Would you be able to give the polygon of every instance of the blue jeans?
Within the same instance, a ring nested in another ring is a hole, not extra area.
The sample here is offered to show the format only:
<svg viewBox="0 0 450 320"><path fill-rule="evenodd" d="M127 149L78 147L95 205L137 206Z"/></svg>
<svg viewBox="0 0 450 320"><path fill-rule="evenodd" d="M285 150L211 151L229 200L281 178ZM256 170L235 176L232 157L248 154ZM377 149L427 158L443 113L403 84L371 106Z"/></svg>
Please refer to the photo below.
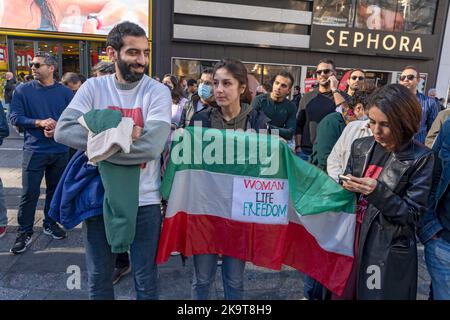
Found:
<svg viewBox="0 0 450 320"><path fill-rule="evenodd" d="M45 173L46 187L46 196L44 210L43 228L56 224L57 223L48 216L50 205L54 192L68 162L68 153L49 154L45 153L38 153L30 151L24 151L22 165L22 185L23 189L18 213L19 233L23 233L32 234L35 216L36 207L40 194L40 185Z"/></svg>
<svg viewBox="0 0 450 320"><path fill-rule="evenodd" d="M428 271L431 277L432 285L432 292L433 300L450 300L450 243L441 238L434 240L433 239L426 242L425 247L425 259Z"/></svg>
<svg viewBox="0 0 450 320"><path fill-rule="evenodd" d="M304 297L308 299L309 300L326 300L327 298L327 290L320 282L309 276L305 274L304 275Z"/></svg>
<svg viewBox="0 0 450 320"><path fill-rule="evenodd" d="M7 218L7 210L5 201L5 197L4 193L3 186L1 178L0 179L0 227L2 227L6 226L8 221Z"/></svg>
<svg viewBox="0 0 450 320"><path fill-rule="evenodd" d="M156 259L157 250L162 220L160 204L139 207L137 216L135 237L130 249L131 261L137 300L154 300L158 299L158 294L157 285L158 277ZM99 215L88 219L83 222L83 239L86 251L86 263L88 274L89 299L94 300L114 300L114 291L112 281L113 273L117 254L113 254L107 240L106 236L103 216Z"/></svg>
<svg viewBox="0 0 450 320"><path fill-rule="evenodd" d="M209 296L210 288L215 279L218 258L218 254L202 254L198 255L194 255L194 277L192 287L192 297L196 300L207 300ZM227 256L223 256L222 271L224 294L225 300L242 300L244 291L243 286L243 277L245 266L245 261Z"/></svg>

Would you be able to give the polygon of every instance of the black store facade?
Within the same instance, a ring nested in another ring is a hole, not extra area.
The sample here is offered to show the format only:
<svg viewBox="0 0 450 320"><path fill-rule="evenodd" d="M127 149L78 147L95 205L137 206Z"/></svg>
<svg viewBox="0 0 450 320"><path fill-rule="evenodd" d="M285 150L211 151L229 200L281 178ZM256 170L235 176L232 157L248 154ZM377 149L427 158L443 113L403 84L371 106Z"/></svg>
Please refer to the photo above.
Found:
<svg viewBox="0 0 450 320"><path fill-rule="evenodd" d="M154 0L153 5L153 74L161 77L166 73L197 79L204 68L213 66L216 61L224 57L238 58L246 64L248 70L259 83L269 82L272 76L280 69L287 69L294 75L295 81L305 92L314 82L314 71L318 61L326 57L334 60L338 68L338 76L342 76L351 68L361 68L367 71L367 79L378 85L396 83L403 67L412 64L420 70L422 80L418 90L424 91L435 85L439 60L449 5L449 1L435 0L426 1L414 0L310 0L233 0L211 1L183 0Z"/></svg>

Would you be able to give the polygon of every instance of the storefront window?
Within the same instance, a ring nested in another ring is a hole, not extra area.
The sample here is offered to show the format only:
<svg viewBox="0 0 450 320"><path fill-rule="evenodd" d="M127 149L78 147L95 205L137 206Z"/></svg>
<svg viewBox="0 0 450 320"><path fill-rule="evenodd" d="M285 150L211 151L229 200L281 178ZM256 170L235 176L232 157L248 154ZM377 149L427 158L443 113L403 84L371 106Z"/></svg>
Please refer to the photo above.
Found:
<svg viewBox="0 0 450 320"><path fill-rule="evenodd" d="M78 42L64 42L60 44L62 49L61 51L62 57L62 73L71 72L80 73L80 47Z"/></svg>
<svg viewBox="0 0 450 320"><path fill-rule="evenodd" d="M107 56L105 43L101 42L89 42L89 58L88 56L89 62L89 73L91 73L91 68L101 61L110 61L109 57Z"/></svg>
<svg viewBox="0 0 450 320"><path fill-rule="evenodd" d="M179 78L183 76L188 80L193 79L198 80L200 77L203 70L207 68L212 68L217 61L202 61L198 60L176 59L172 59L172 71L175 76ZM161 77L164 75L158 75Z"/></svg>
<svg viewBox="0 0 450 320"><path fill-rule="evenodd" d="M8 70L8 58L7 49L6 36L2 35L0 35L0 99L1 101L3 99L5 80L6 82L5 75Z"/></svg>
<svg viewBox="0 0 450 320"><path fill-rule="evenodd" d="M314 14L313 23L317 25L323 25L341 27L354 27L362 29L377 30L397 32L428 34L432 34L437 5L437 0L421 1L423 0L320 0L315 0L313 10Z"/></svg>
<svg viewBox="0 0 450 320"><path fill-rule="evenodd" d="M30 62L34 59L34 52L33 41L21 40L14 40L14 54L15 70L16 78L19 82L23 82L26 75L31 74L31 70L29 66Z"/></svg>

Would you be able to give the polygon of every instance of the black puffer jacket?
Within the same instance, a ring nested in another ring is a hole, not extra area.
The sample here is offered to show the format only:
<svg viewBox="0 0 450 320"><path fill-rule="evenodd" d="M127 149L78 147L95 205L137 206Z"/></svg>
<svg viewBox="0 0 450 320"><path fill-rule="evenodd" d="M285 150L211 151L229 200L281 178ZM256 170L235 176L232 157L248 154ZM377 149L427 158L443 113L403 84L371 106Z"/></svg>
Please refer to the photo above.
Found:
<svg viewBox="0 0 450 320"><path fill-rule="evenodd" d="M399 151L391 154L377 180L377 188L366 197L369 205L364 216L360 232L357 273L357 299L416 299L417 285L417 252L415 232L420 216L425 213L431 186L434 156L431 150L412 140L401 147ZM346 172L358 177L362 177L376 143L373 136L356 140L353 144Z"/></svg>

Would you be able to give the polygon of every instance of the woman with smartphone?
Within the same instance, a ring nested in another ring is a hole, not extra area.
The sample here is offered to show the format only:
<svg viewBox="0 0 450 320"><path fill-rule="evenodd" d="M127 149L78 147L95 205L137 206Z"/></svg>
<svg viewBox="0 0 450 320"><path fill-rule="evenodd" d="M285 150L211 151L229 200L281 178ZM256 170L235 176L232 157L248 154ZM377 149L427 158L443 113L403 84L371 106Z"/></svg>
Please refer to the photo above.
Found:
<svg viewBox="0 0 450 320"><path fill-rule="evenodd" d="M412 139L420 127L421 107L416 97L401 85L394 84L383 87L373 94L368 101L369 109L369 123L373 136L356 140L353 144L345 175L347 178L341 179L344 188L356 193L358 200L354 266L347 285L345 296L352 299L416 299L417 285L417 253L415 231L420 216L425 212L431 185L434 159L432 151Z"/></svg>

